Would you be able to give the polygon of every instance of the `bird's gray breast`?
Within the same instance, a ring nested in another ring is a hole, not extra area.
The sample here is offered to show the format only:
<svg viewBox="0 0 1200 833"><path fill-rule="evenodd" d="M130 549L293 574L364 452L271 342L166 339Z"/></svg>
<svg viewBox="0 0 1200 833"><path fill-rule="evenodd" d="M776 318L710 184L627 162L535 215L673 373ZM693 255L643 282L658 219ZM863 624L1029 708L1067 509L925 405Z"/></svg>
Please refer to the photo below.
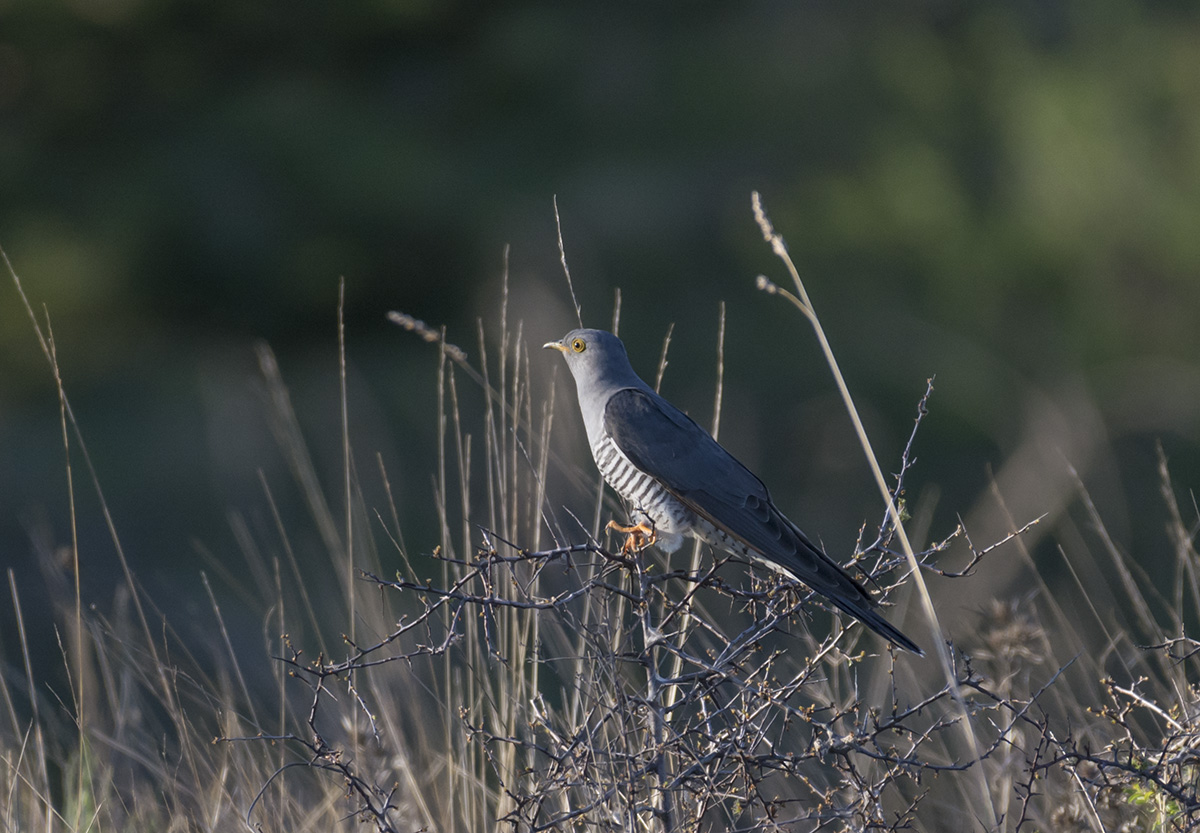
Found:
<svg viewBox="0 0 1200 833"><path fill-rule="evenodd" d="M672 552L681 544L683 535L692 531L695 515L676 498L657 480L634 465L608 435L603 435L591 448L597 467L606 481L629 506L637 521L640 514L652 524L658 536L658 546L665 551Z"/></svg>

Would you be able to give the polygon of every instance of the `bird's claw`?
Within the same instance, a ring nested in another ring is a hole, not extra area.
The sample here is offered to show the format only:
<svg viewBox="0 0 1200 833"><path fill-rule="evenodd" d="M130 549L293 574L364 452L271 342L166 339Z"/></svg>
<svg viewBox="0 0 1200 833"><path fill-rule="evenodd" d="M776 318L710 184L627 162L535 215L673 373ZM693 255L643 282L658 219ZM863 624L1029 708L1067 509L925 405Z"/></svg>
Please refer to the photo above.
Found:
<svg viewBox="0 0 1200 833"><path fill-rule="evenodd" d="M630 526L623 526L614 521L609 521L605 530L611 530L628 536L622 545L621 554L627 556L637 553L656 542L657 536L655 529L651 526L643 522Z"/></svg>

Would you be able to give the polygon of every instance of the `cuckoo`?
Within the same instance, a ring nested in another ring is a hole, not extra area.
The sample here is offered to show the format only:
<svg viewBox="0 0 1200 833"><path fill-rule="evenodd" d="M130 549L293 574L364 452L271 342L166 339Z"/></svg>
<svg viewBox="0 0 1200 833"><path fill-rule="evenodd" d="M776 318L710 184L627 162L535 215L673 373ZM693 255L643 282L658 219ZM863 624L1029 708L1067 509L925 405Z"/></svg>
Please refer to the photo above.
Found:
<svg viewBox="0 0 1200 833"><path fill-rule="evenodd" d="M688 533L720 550L753 559L804 584L889 641L919 655L922 649L874 610L875 604L866 590L817 546L775 506L764 483L683 412L662 398L634 372L621 340L604 330L579 329L543 346L561 352L575 381L578 400L592 455L603 477L628 505L633 525L626 527L610 521L609 527L626 534L626 553L653 544L667 554L677 551Z"/></svg>

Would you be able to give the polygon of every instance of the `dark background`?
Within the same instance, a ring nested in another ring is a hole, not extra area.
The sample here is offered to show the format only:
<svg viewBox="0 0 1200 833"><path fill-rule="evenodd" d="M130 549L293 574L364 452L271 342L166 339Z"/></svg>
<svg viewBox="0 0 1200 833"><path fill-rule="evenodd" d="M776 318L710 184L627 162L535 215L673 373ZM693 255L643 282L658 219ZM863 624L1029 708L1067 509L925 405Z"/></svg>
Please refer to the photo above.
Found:
<svg viewBox="0 0 1200 833"><path fill-rule="evenodd" d="M727 302L725 442L769 483L777 500L833 553L848 554L860 524L883 517L879 501L809 327L795 310L753 288L757 273L788 280L751 220L750 191L759 190L805 279L887 470L894 470L927 376L938 376L908 495L918 539L945 536L962 516L979 544L1009 528L988 488L991 474L1017 522L1050 513L1029 541L1047 577L1061 573L1056 544L1095 545L1069 470L1077 469L1117 544L1163 585L1173 574L1153 443L1161 441L1186 510L1200 474L1200 20L1194 3L1140 2L618 4L367 2L361 4L0 0L0 240L39 314L49 311L63 376L132 566L153 597L181 614L200 613L206 552L238 575L237 519L269 527L258 471L274 486L301 560L326 558L270 431L253 348L261 339L275 349L332 506L341 503L336 323L338 277L345 277L351 437L370 505L379 506L374 453L387 463L411 550L432 549L436 351L384 320L396 308L440 327L477 359L476 317L495 333L506 244L509 248L510 320L523 320L534 372L550 377L557 358L531 349L571 327L574 318L559 264L552 196L557 195L568 259L587 324L607 326L617 286L622 289L621 328L635 366L651 378L668 325L676 323L664 393L706 423L710 420L719 302ZM47 597L36 556L70 542L66 481L54 383L10 279L0 290L0 558L33 608ZM74 457L85 601L107 608L120 575L93 490ZM969 623L986 599L1027 593L1016 556L1002 553L989 574L957 587L944 615ZM561 366L555 448L585 468L590 463ZM12 604L0 604L4 651L12 652Z"/></svg>

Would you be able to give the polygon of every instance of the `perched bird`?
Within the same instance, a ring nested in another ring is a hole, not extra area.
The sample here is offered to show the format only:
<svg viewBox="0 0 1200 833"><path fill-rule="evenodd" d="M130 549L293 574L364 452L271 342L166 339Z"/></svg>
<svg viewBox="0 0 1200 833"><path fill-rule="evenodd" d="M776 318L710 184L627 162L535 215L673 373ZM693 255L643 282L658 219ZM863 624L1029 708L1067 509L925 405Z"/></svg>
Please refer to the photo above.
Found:
<svg viewBox="0 0 1200 833"><path fill-rule="evenodd" d="M652 543L668 554L679 549L687 533L737 556L750 557L803 583L892 643L920 655L922 649L874 610L874 603L867 591L812 542L775 506L764 484L695 422L656 393L632 369L622 342L609 332L579 328L543 346L561 352L574 379L591 452L604 479L629 505L634 526L624 527L612 522L609 527L628 534L624 549L627 553Z"/></svg>

